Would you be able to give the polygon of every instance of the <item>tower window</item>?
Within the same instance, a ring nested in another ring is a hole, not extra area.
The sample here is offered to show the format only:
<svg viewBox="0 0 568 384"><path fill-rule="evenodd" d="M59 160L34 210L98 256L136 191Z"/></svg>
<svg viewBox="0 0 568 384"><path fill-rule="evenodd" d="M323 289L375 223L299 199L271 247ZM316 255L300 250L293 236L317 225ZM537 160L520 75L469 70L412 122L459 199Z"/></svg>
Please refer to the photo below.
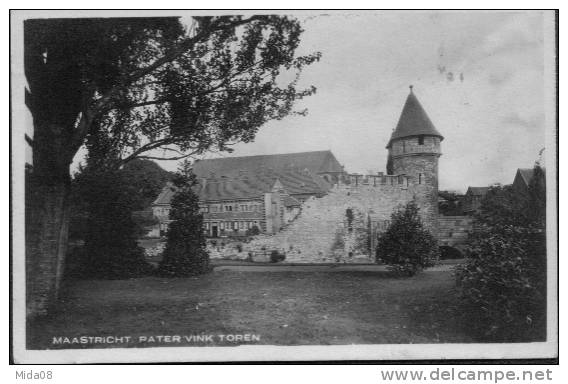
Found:
<svg viewBox="0 0 568 384"><path fill-rule="evenodd" d="M424 145L424 136L419 136L418 139L418 144L420 145Z"/></svg>
<svg viewBox="0 0 568 384"><path fill-rule="evenodd" d="M422 173L420 173L418 174L419 184L423 184L424 180L424 174Z"/></svg>

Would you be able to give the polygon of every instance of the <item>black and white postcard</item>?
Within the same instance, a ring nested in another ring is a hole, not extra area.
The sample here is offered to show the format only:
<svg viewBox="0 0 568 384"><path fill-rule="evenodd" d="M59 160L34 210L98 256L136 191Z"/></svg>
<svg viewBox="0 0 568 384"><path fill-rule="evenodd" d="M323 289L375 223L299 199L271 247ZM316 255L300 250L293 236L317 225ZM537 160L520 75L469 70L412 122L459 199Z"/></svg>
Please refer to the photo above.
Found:
<svg viewBox="0 0 568 384"><path fill-rule="evenodd" d="M557 172L557 12L536 10L466 11L182 11L108 11L11 11L11 67L13 352L16 363L86 363L397 360L556 358L558 345Z"/></svg>

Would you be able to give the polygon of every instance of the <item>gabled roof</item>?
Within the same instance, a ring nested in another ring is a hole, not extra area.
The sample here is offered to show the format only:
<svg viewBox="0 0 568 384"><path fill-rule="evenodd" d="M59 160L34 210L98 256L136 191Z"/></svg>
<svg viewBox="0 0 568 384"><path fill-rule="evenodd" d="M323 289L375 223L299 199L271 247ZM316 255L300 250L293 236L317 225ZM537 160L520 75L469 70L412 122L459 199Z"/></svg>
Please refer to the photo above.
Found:
<svg viewBox="0 0 568 384"><path fill-rule="evenodd" d="M301 202L293 197L291 196L285 196L283 200L284 206L287 207L297 207L301 206Z"/></svg>
<svg viewBox="0 0 568 384"><path fill-rule="evenodd" d="M321 177L313 175L309 170L300 171L291 169L285 170L280 173L272 172L262 172L255 174L250 174L246 173L236 177L230 178L225 176L217 178L200 178L194 189L198 196L201 202L212 201L239 200L259 199L266 193L271 192L276 187L283 187L285 193L295 195L313 194L320 195L325 194L328 189L328 184ZM153 204L156 205L169 205L175 193L175 188L172 183L168 183ZM293 204L293 200L288 200L288 203ZM325 183L325 187L321 186Z"/></svg>
<svg viewBox="0 0 568 384"><path fill-rule="evenodd" d="M343 172L343 168L330 150L309 152L284 154L221 158L196 161L192 169L198 180L195 190L199 197L200 201L214 201L248 199L260 198L263 193L270 192L272 188L280 183L285 192L290 195L304 195L308 194L323 195L331 189L332 185L323 179L319 174ZM153 205L169 205L175 190L170 182L162 191Z"/></svg>
<svg viewBox="0 0 568 384"><path fill-rule="evenodd" d="M466 195L485 196L489 190L489 187L468 187L468 189L466 193Z"/></svg>
<svg viewBox="0 0 568 384"><path fill-rule="evenodd" d="M259 177L253 176L249 176L239 179L230 179L226 178L214 179L201 179L195 189L201 202L212 201L238 200L253 199L260 199L264 193L271 192L278 183L278 178L274 176L263 176Z"/></svg>
<svg viewBox="0 0 568 384"><path fill-rule="evenodd" d="M526 186L530 186L529 185L534 175L534 169L532 168L528 168L524 169L520 168L517 171L517 173L522 179Z"/></svg>
<svg viewBox="0 0 568 384"><path fill-rule="evenodd" d="M443 140L443 136L436 129L420 103L414 94L411 87L410 93L408 96L397 125L390 138L387 148L391 146L393 140L408 137L424 135L436 136Z"/></svg>
<svg viewBox="0 0 568 384"><path fill-rule="evenodd" d="M195 162L193 171L198 177L225 176L229 177L240 176L243 172L254 173L259 173L259 171L271 171L279 173L289 169L302 170L307 169L314 174L330 172L342 172L342 167L330 150L324 151L318 151L295 153L268 155L263 155L240 157L232 157L200 160Z"/></svg>
<svg viewBox="0 0 568 384"><path fill-rule="evenodd" d="M170 204L172 199L175 192L175 188L172 182L167 182L158 196L155 200L152 205L168 205Z"/></svg>

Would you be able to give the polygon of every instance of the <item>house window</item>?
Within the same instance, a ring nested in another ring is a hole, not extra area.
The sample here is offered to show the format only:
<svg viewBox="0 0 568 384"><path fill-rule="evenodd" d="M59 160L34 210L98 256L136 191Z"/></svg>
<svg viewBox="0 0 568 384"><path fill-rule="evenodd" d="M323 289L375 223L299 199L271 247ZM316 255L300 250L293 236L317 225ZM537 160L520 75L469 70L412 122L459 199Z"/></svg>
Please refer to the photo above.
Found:
<svg viewBox="0 0 568 384"><path fill-rule="evenodd" d="M424 136L419 136L418 139L418 144L420 145L424 145Z"/></svg>
<svg viewBox="0 0 568 384"><path fill-rule="evenodd" d="M225 211L232 211L233 209L234 208L230 205L226 205L225 207Z"/></svg>
<svg viewBox="0 0 568 384"><path fill-rule="evenodd" d="M238 222L234 221L236 222L233 222L233 229L236 230L238 229Z"/></svg>

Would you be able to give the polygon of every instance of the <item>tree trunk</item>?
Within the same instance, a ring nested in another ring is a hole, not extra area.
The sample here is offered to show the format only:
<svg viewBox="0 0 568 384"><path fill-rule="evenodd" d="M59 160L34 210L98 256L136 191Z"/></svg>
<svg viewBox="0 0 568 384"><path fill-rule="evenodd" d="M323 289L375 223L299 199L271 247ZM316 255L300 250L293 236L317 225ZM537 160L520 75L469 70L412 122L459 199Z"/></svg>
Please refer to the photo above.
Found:
<svg viewBox="0 0 568 384"><path fill-rule="evenodd" d="M28 302L28 315L34 316L39 315L45 315L58 296L67 246L69 211L67 204L69 189L68 185L46 186L36 185L33 192L31 205L32 211L29 216L31 220L26 250L26 256L28 292L27 298Z"/></svg>
<svg viewBox="0 0 568 384"><path fill-rule="evenodd" d="M33 166L27 178L26 193L26 251L27 313L30 318L47 314L48 310L58 297L60 284L63 274L65 256L67 249L69 218L69 206L68 202L70 190L69 157L65 147L65 140L61 139L62 135L57 135L63 130L52 127L40 127L36 125L33 146Z"/></svg>

